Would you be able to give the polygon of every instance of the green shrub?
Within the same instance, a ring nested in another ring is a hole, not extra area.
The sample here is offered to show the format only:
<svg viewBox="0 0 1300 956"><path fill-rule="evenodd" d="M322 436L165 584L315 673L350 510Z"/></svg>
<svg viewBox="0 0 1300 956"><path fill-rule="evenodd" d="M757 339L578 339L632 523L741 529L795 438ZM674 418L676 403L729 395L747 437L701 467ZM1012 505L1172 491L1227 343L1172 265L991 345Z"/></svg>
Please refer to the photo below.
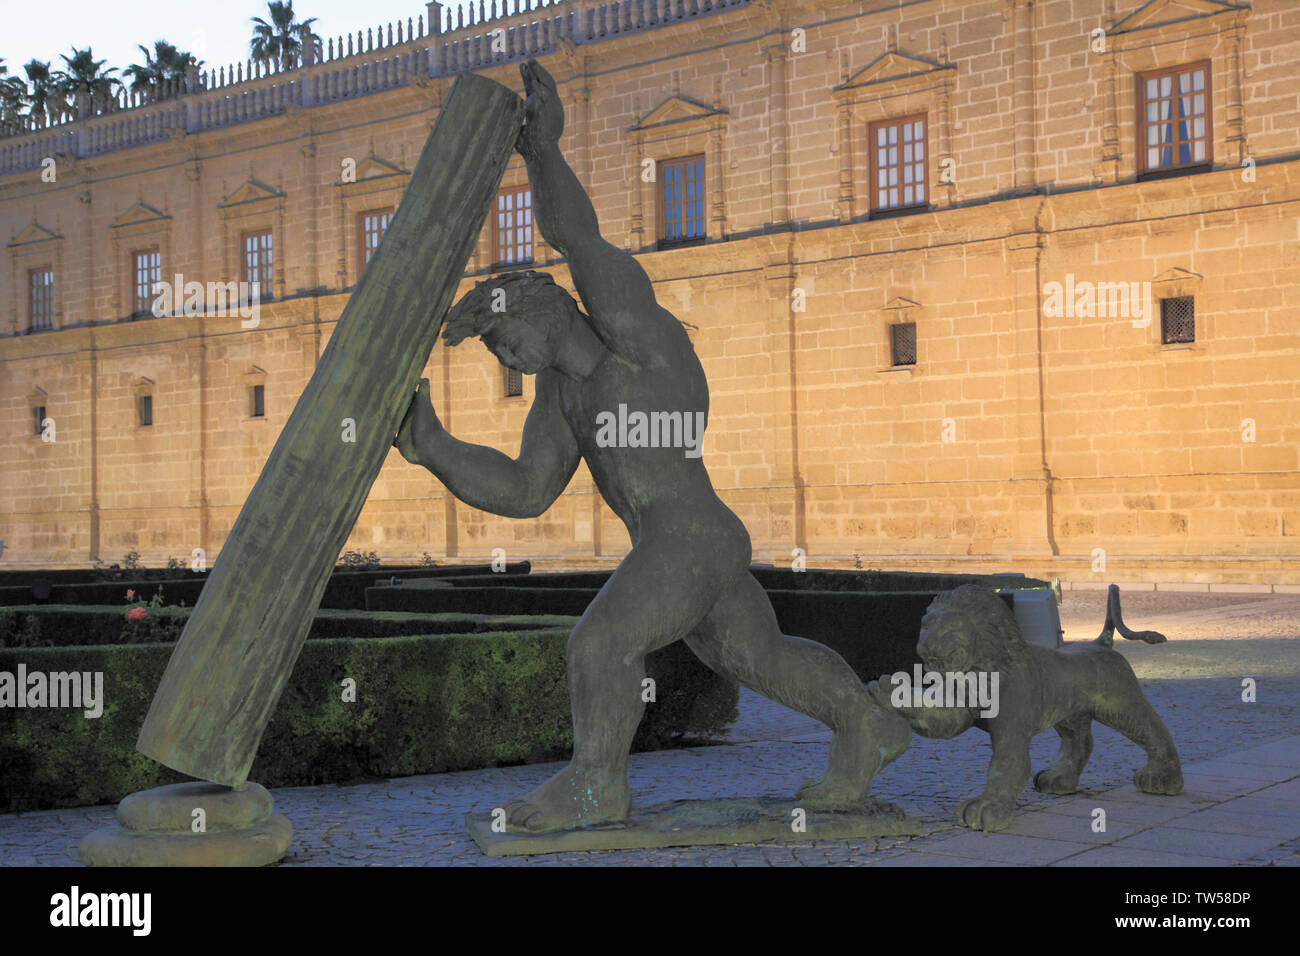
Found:
<svg viewBox="0 0 1300 956"><path fill-rule="evenodd" d="M270 787L340 782L363 777L409 775L567 758L573 743L564 667L567 629L307 642L260 746L249 778ZM104 672L103 714L98 719L86 719L80 709L2 708L0 716L0 810L25 810L116 801L129 793L185 779L134 750L135 741L172 649L159 644L66 648L0 649L0 670L15 672L20 661L30 670ZM707 737L721 733L737 714L738 689L704 667L680 642L647 657L647 673L656 680L657 702L648 705L633 746L636 751L660 747L685 737ZM342 701L343 678L356 681L356 702Z"/></svg>

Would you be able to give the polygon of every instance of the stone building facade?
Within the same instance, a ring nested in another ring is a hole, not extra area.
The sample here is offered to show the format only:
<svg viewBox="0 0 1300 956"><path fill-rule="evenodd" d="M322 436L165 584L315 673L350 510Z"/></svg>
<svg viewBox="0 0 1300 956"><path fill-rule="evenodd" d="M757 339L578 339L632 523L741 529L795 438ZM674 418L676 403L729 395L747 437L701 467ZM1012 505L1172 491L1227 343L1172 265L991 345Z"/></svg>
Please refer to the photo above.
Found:
<svg viewBox="0 0 1300 956"><path fill-rule="evenodd" d="M568 115L562 148L593 199L607 239L637 254L664 305L686 323L710 380L712 403L704 456L718 491L751 529L756 560L788 564L800 548L810 565L1019 570L1077 582L1296 585L1300 545L1300 7L1288 0L852 0L563 0L540 8L531 0L448 24L439 6L378 38L330 41L322 61L266 75L256 67L192 78L187 93L0 139L0 539L0 566L76 565L138 551L149 564L196 551L212 561L314 367L458 71L472 69L519 89L518 60L534 54L558 79ZM348 544L386 559L508 556L589 565L618 559L629 540L583 469L543 518L506 520L469 509L393 451ZM453 434L514 454L532 393L476 342L434 350L427 369L439 413ZM529 258L570 288L564 262L529 230L525 170L517 157L504 178L501 229L487 223L462 287ZM202 316L175 299L151 314L153 281L254 282L264 291L255 322L204 295Z"/></svg>

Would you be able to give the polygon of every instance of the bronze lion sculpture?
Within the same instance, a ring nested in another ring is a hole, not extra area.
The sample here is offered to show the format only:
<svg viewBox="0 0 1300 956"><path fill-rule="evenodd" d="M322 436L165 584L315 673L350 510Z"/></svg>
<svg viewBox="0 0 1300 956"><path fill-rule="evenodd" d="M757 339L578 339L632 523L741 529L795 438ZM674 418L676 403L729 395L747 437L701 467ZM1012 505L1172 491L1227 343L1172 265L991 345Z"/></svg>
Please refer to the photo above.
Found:
<svg viewBox="0 0 1300 956"><path fill-rule="evenodd" d="M959 806L958 822L981 831L1002 830L1011 824L1016 798L1031 777L1029 749L1031 738L1054 727L1062 742L1056 759L1034 777L1035 788L1045 793L1068 794L1077 791L1080 774L1092 751L1091 722L1095 720L1122 733L1146 751L1148 763L1134 774L1136 788L1148 793L1173 795L1183 788L1180 759L1168 729L1146 699L1127 660L1112 648L1112 630L1117 626L1124 637L1156 644L1166 638L1154 632L1130 632L1119 619L1118 592L1113 586L1106 626L1095 642L1069 642L1058 650L1024 642L1012 611L993 591L970 584L936 597L923 619L916 651L929 672L997 675L998 700L985 717L976 702L966 706L899 706L889 687L900 675L871 682L868 688L876 702L899 712L922 737L949 739L974 726L989 733L993 752L983 793Z"/></svg>

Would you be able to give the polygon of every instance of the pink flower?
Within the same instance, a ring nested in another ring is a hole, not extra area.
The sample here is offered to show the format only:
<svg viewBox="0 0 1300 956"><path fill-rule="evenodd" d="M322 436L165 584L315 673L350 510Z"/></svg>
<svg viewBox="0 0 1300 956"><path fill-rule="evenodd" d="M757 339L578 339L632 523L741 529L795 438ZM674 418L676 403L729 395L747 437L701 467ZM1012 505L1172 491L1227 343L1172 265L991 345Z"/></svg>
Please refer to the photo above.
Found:
<svg viewBox="0 0 1300 956"><path fill-rule="evenodd" d="M130 621L138 621L144 619L147 613L145 607L136 607L127 612L127 619Z"/></svg>
<svg viewBox="0 0 1300 956"><path fill-rule="evenodd" d="M126 599L129 601L133 601L135 598L135 591L130 589L126 591Z"/></svg>

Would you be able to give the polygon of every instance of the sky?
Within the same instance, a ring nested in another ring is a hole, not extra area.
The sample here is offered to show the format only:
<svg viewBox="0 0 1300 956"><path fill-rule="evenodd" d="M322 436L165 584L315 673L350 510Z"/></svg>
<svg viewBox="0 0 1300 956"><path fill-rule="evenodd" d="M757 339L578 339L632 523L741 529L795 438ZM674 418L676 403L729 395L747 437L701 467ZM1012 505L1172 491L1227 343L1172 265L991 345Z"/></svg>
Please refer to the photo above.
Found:
<svg viewBox="0 0 1300 956"><path fill-rule="evenodd" d="M270 20L265 0L226 0L217 4L195 0L123 0L114 4L96 0L60 0L57 4L32 0L4 0L0 36L0 55L11 74L23 75L20 66L34 58L62 67L61 53L70 55L72 46L91 46L96 59L121 69L144 60L136 45L152 48L154 40L163 39L205 60L207 69L247 59L252 16ZM294 12L299 20L315 16L314 30L322 39L425 14L423 0L294 0ZM453 0L448 6L459 6L472 0Z"/></svg>

